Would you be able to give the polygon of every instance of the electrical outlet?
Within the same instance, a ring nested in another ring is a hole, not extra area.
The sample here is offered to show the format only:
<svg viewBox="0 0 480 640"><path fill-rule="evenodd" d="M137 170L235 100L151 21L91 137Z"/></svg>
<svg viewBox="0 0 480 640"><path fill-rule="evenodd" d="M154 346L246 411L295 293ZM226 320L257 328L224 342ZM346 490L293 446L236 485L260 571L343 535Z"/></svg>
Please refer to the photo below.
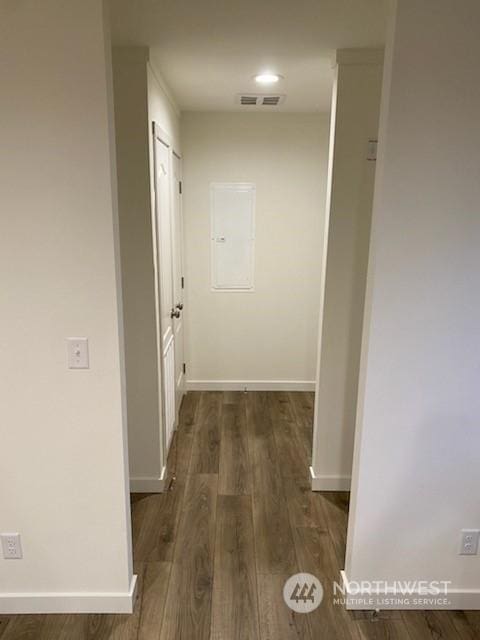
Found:
<svg viewBox="0 0 480 640"><path fill-rule="evenodd" d="M480 530L470 529L463 529L461 532L461 540L460 555L476 555L478 551L480 535Z"/></svg>
<svg viewBox="0 0 480 640"><path fill-rule="evenodd" d="M21 543L20 534L16 533L5 533L0 535L1 540L2 544L3 555L4 559L20 559L23 557Z"/></svg>

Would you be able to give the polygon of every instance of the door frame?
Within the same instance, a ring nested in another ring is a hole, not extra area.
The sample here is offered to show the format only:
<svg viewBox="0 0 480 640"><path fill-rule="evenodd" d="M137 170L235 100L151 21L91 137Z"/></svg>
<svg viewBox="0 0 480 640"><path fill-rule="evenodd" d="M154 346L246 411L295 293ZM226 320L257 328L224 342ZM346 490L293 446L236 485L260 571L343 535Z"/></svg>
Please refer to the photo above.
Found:
<svg viewBox="0 0 480 640"><path fill-rule="evenodd" d="M152 164L153 168L152 211L152 236L154 260L154 267L156 326L157 350L157 368L160 375L158 380L159 414L161 418L160 433L160 449L162 469L162 476L165 472L167 462L169 442L166 435L167 427L166 402L164 382L166 373L164 364L163 343L163 335L161 323L162 316L161 299L161 244L159 240L159 226L158 222L159 202L157 191L157 180L158 162L156 150L157 141L164 145L168 150L168 167L171 178L172 156L172 145L170 137L156 122L152 120ZM171 213L171 196L169 198L170 217ZM172 339L174 339L173 321L172 323ZM174 430L177 426L175 419ZM171 193L171 179L169 187Z"/></svg>
<svg viewBox="0 0 480 640"><path fill-rule="evenodd" d="M182 202L183 192L183 161L181 153L172 145L172 180L175 181L175 173L173 169L175 159L180 163L181 173L179 181L182 190L178 191L178 185L175 185L175 197L179 198L178 209L178 218L180 222L179 235L180 253L181 251L180 262L181 275L176 273L177 262L175 254L173 274L174 284L173 289L175 294L175 281L178 274L182 280L183 286L181 286L183 307L182 312L182 321L183 325L182 334L182 349L183 357L182 366L186 364L185 349L185 328L186 306L184 281L185 265L184 229L183 218L183 206ZM178 423L179 415L181 405L186 392L186 374L184 370L182 375L181 398L176 410L176 417ZM172 231L174 235L177 230L177 220L175 214L175 206L172 201L172 216L173 222ZM172 245L175 253L178 248L175 236L172 240ZM177 378L174 383L177 385Z"/></svg>

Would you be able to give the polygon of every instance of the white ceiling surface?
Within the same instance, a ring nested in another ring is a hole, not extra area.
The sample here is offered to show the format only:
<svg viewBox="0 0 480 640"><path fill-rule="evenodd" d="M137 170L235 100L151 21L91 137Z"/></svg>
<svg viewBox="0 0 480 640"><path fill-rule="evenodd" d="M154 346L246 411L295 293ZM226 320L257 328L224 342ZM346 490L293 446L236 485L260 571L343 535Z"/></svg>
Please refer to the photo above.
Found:
<svg viewBox="0 0 480 640"><path fill-rule="evenodd" d="M150 47L152 63L162 75L181 110L219 111L238 110L277 110L293 112L325 111L329 109L332 83L331 61L334 51L339 48L383 46L385 36L386 0L110 0L112 38L114 45L144 45ZM237 93L268 93L273 91L288 96L281 107L242 107L234 102ZM271 88L260 88L251 77L264 69L281 74L285 78Z"/></svg>

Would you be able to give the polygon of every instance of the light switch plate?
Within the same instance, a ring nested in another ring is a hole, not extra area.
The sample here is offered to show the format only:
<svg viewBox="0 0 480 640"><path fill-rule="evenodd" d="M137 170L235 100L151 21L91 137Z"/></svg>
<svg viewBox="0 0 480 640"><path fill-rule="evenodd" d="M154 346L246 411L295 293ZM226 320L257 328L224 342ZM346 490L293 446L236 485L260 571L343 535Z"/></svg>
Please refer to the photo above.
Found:
<svg viewBox="0 0 480 640"><path fill-rule="evenodd" d="M67 339L67 349L68 369L89 369L89 361L88 338L84 337L71 337Z"/></svg>

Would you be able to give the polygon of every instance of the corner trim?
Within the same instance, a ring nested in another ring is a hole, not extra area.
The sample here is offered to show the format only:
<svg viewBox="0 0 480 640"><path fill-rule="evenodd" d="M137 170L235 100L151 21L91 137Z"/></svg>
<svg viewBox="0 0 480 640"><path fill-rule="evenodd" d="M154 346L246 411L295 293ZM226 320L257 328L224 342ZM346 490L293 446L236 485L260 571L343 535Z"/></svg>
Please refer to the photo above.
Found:
<svg viewBox="0 0 480 640"><path fill-rule="evenodd" d="M167 469L164 465L160 477L130 477L130 493L160 493L165 491L167 476Z"/></svg>
<svg viewBox="0 0 480 640"><path fill-rule="evenodd" d="M317 476L314 472L313 467L309 466L312 491L350 491L351 481L351 476L335 475L323 475Z"/></svg>
<svg viewBox="0 0 480 640"><path fill-rule="evenodd" d="M374 592L366 590L350 590L350 583L344 571L341 572L346 609L352 610L458 610L480 610L480 590L466 589L448 589L445 595L431 594L430 596L418 591L399 596L401 602L396 603L393 592L385 590ZM426 607L424 598L431 598L433 602ZM445 598L449 601L448 605L441 604L441 600ZM440 600L436 605L435 600ZM361 584L361 580L355 584Z"/></svg>
<svg viewBox="0 0 480 640"><path fill-rule="evenodd" d="M242 391L246 389L249 391L315 391L315 381L303 381L263 380L186 380L186 389L189 391Z"/></svg>
<svg viewBox="0 0 480 640"><path fill-rule="evenodd" d="M113 613L132 613L135 600L137 584L137 576L133 574L129 591L124 593L109 592L61 593L0 593L0 614L39 614L72 613Z"/></svg>

